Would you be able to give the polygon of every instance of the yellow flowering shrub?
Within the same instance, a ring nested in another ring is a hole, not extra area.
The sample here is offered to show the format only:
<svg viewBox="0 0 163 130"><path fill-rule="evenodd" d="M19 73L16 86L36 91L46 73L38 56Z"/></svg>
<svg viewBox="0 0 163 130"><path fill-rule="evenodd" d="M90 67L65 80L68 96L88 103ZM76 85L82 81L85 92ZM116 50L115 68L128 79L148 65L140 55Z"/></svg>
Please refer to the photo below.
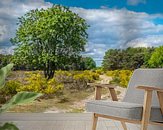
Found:
<svg viewBox="0 0 163 130"><path fill-rule="evenodd" d="M116 70L112 71L107 71L106 74L108 76L110 76L114 79L110 82L112 83L114 83L118 84L123 87L127 87L129 81L132 75L133 71L129 70Z"/></svg>
<svg viewBox="0 0 163 130"><path fill-rule="evenodd" d="M74 75L73 78L76 80L85 80L87 82L92 82L99 79L99 74L98 74L94 72L89 70L84 70L86 71L82 71Z"/></svg>
<svg viewBox="0 0 163 130"><path fill-rule="evenodd" d="M63 83L65 88L76 89L83 89L87 88L87 82L94 82L94 81L99 79L99 74L90 70L80 71L66 71L58 70L60 71L56 71L55 74L55 78L58 82Z"/></svg>
<svg viewBox="0 0 163 130"><path fill-rule="evenodd" d="M73 73L68 71L65 71L59 70L55 72L55 77L58 82L65 83L73 82Z"/></svg>
<svg viewBox="0 0 163 130"><path fill-rule="evenodd" d="M106 75L109 76L113 77L117 74L118 70L113 70L115 71L108 71L107 70Z"/></svg>
<svg viewBox="0 0 163 130"><path fill-rule="evenodd" d="M95 74L96 73L100 75L104 74L105 73L103 69L104 68L99 68L95 70Z"/></svg>
<svg viewBox="0 0 163 130"><path fill-rule="evenodd" d="M47 95L50 94L54 94L54 93L58 94L61 92L62 92L63 87L70 89L85 89L88 87L87 84L89 82L94 82L99 79L99 74L94 71L89 70L81 71L63 71L59 70L55 72L54 78L53 78L49 80L45 79L43 73L39 71L33 71L23 72L21 75L23 76L19 76L13 80L13 79L8 81L6 84L5 90L1 91L0 90L0 94L3 93L8 95L12 94L16 94L17 92L24 91L29 91L43 93Z"/></svg>
<svg viewBox="0 0 163 130"><path fill-rule="evenodd" d="M22 87L17 88L17 92L24 91L29 91L42 93L47 94L53 94L63 89L63 85L62 84L57 82L55 79L56 78L53 78L49 80L48 80L45 78L39 73L28 73L26 78L24 79L25 81Z"/></svg>
<svg viewBox="0 0 163 130"><path fill-rule="evenodd" d="M10 80L6 82L5 86L1 91L2 93L7 95L12 94L16 94L17 93L17 89L21 87L21 83L19 81L15 80Z"/></svg>
<svg viewBox="0 0 163 130"><path fill-rule="evenodd" d="M119 73L120 81L120 85L125 86L123 87L127 87L129 81L132 75L133 71L127 70L121 70Z"/></svg>
<svg viewBox="0 0 163 130"><path fill-rule="evenodd" d="M73 75L74 82L76 90L77 89L86 89L88 87L87 84L89 82L96 82L94 81L99 79L99 74L98 74L94 72L89 70L84 70L86 71L81 71L75 72L77 73Z"/></svg>

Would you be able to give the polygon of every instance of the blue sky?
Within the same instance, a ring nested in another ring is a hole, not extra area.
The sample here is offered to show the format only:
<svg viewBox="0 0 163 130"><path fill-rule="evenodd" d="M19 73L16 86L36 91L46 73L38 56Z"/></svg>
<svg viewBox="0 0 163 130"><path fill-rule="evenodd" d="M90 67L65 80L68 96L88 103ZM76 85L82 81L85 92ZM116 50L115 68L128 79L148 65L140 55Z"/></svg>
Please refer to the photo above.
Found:
<svg viewBox="0 0 163 130"><path fill-rule="evenodd" d="M87 9L91 9L108 8L118 8L116 9L126 8L126 9L138 12L146 12L151 14L152 13L159 13L163 12L163 1L161 0L156 0L158 1L152 0L46 0L46 1L57 4L60 4L71 7L81 7Z"/></svg>
<svg viewBox="0 0 163 130"><path fill-rule="evenodd" d="M14 46L10 43L9 39L15 35L15 31L17 27L16 22L17 24L17 18L23 15L27 12L32 9L41 8L45 9L52 6L54 4L61 4L69 7L73 12L78 13L81 17L85 19L90 26L90 27L87 31L89 36L87 45L85 46L86 50L83 54L85 56L89 56L93 58L96 62L99 67L104 55L107 50L112 48L116 48L139 47L145 47L158 46L163 45L163 0L157 0L157 2L154 0L1 0L0 3L0 53L13 53Z"/></svg>

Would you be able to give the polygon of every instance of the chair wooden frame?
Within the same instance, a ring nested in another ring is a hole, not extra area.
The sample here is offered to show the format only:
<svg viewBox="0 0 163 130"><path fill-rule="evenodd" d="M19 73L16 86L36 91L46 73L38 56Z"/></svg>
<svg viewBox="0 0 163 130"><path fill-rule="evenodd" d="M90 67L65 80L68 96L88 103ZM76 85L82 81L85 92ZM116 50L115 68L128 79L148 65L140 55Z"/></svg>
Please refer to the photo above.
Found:
<svg viewBox="0 0 163 130"><path fill-rule="evenodd" d="M120 121L124 130L127 130L127 127L125 123L141 124L141 130L147 130L148 126L148 124L155 125L163 126L163 123L155 122L150 122L151 105L152 103L152 94L154 90L155 92L156 90L159 101L162 114L163 114L163 89L156 87L142 86L138 86L137 89L141 89L145 91L144 98L144 103L143 107L142 120L132 120L116 117L106 115L102 115L97 113L93 113L93 117L92 130L96 130L97 123L98 119L98 117L106 118L115 120ZM118 101L117 95L116 94L115 87L108 84L90 83L87 84L95 87L95 100L100 100L101 98L101 89L104 88L104 87L109 89L110 94L113 101Z"/></svg>

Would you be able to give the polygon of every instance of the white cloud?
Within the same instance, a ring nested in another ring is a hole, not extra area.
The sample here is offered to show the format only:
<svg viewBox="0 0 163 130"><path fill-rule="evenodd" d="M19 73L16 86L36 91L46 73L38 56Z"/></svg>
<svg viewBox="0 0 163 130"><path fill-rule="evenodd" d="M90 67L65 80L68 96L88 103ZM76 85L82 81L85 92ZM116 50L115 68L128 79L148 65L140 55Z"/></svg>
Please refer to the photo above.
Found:
<svg viewBox="0 0 163 130"><path fill-rule="evenodd" d="M104 55L107 50L108 49L107 44L99 43L95 43L97 44L89 42L86 46L85 49L86 47L85 53L84 51L83 56L87 56L88 58L88 56L93 58L96 62L96 63L98 66L101 65L103 58Z"/></svg>
<svg viewBox="0 0 163 130"><path fill-rule="evenodd" d="M155 46L162 45L163 43L163 38L157 35L163 34L163 25L156 25L153 21L153 19L159 18L163 19L163 15L161 14L150 15L145 13L139 13L123 9L117 10L119 9L88 9L76 8L72 8L72 10L79 14L82 17L87 21L90 26L90 27L88 31L89 37L89 43L86 50L86 55L89 55L98 61L99 61L100 58L102 61L105 51L111 48L125 48L129 46L134 46L132 47L141 46Z"/></svg>
<svg viewBox="0 0 163 130"><path fill-rule="evenodd" d="M129 46L134 46L132 47L141 46L155 46L162 45L163 41L162 34L163 36L163 25L159 24L158 25L153 22L154 19L159 18L163 19L163 14L156 14L150 15L146 13L139 13L127 10L128 9L112 9L108 8L98 9L91 9L75 8L71 8L71 9L85 19L90 26L88 30L89 37L88 42L86 46L86 51L84 55L93 57L96 61L100 64L106 51L111 48L125 48ZM8 47L5 49L12 50L9 48L11 45L9 39L14 36L17 25L16 27L17 18L24 14L28 11L32 9L41 8L47 8L53 5L50 3L44 2L44 0L17 0L15 3L15 0L6 0L4 1L0 1L0 48ZM12 52L10 51L3 51L4 52ZM139 1L140 4L140 0Z"/></svg>
<svg viewBox="0 0 163 130"><path fill-rule="evenodd" d="M7 32L6 33L7 30L5 25L0 25L0 41L2 41L4 39L5 35Z"/></svg>
<svg viewBox="0 0 163 130"><path fill-rule="evenodd" d="M11 43L9 41L10 38L14 36L17 27L16 23L17 23L18 16L19 17L25 14L27 11L38 8L47 8L51 6L52 6L52 4L48 2L44 2L44 0L11 0L1 0L0 3L0 46L11 46ZM7 50L6 52L8 52Z"/></svg>
<svg viewBox="0 0 163 130"><path fill-rule="evenodd" d="M9 46L11 47L6 47L0 48L0 54L13 54L14 52L14 48L16 47L12 46Z"/></svg>
<svg viewBox="0 0 163 130"><path fill-rule="evenodd" d="M127 43L127 46L130 47L147 47L158 46L163 45L163 35L148 35L148 36L140 38L135 39Z"/></svg>

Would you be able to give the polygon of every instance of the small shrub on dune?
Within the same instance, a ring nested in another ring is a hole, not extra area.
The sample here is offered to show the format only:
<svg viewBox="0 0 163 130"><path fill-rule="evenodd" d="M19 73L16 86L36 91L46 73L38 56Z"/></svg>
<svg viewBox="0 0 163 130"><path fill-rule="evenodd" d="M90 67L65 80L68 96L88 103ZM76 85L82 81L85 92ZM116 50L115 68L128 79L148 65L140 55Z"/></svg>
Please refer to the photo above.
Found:
<svg viewBox="0 0 163 130"><path fill-rule="evenodd" d="M63 89L63 85L62 84L57 82L55 78L53 78L49 80L48 80L45 78L39 73L29 73L27 77L25 79L25 84L21 87L17 89L18 92L23 91L27 91L38 92L43 93L48 95L49 94L54 94Z"/></svg>
<svg viewBox="0 0 163 130"><path fill-rule="evenodd" d="M4 93L2 94L9 95L11 94L12 95L17 93L17 89L21 87L22 85L19 81L15 80L8 80L10 81L6 82L5 86L1 91Z"/></svg>
<svg viewBox="0 0 163 130"><path fill-rule="evenodd" d="M99 74L98 74L94 72L89 70L84 70L86 71L80 72L78 73L73 76L74 79L77 80L84 80L86 82L94 82L94 81L99 79Z"/></svg>
<svg viewBox="0 0 163 130"><path fill-rule="evenodd" d="M0 94L4 96L5 97L10 97L15 94L22 91L34 92L43 93L47 97L51 95L57 95L57 94L62 92L63 88L64 87L62 83L56 82L58 81L54 78L48 80L39 72L26 72L25 75L26 77L21 79L21 83L19 80L20 79L8 80L5 85L5 86L1 91L0 89Z"/></svg>
<svg viewBox="0 0 163 130"><path fill-rule="evenodd" d="M106 74L105 73L105 72L103 68L99 68L95 70L96 73L100 75Z"/></svg>
<svg viewBox="0 0 163 130"><path fill-rule="evenodd" d="M55 76L56 80L61 83L63 83L65 88L72 89L84 89L88 87L87 84L89 82L94 82L94 81L99 79L99 74L90 70L80 71L66 71L58 70L60 71L56 71Z"/></svg>
<svg viewBox="0 0 163 130"><path fill-rule="evenodd" d="M122 87L127 87L129 81L132 75L133 71L129 70L115 70L113 71L109 71L105 74L108 76L110 76L114 79L109 83L117 84L121 86Z"/></svg>
<svg viewBox="0 0 163 130"><path fill-rule="evenodd" d="M58 82L65 83L73 82L73 74L71 73L72 72L59 70L55 72L55 77Z"/></svg>

